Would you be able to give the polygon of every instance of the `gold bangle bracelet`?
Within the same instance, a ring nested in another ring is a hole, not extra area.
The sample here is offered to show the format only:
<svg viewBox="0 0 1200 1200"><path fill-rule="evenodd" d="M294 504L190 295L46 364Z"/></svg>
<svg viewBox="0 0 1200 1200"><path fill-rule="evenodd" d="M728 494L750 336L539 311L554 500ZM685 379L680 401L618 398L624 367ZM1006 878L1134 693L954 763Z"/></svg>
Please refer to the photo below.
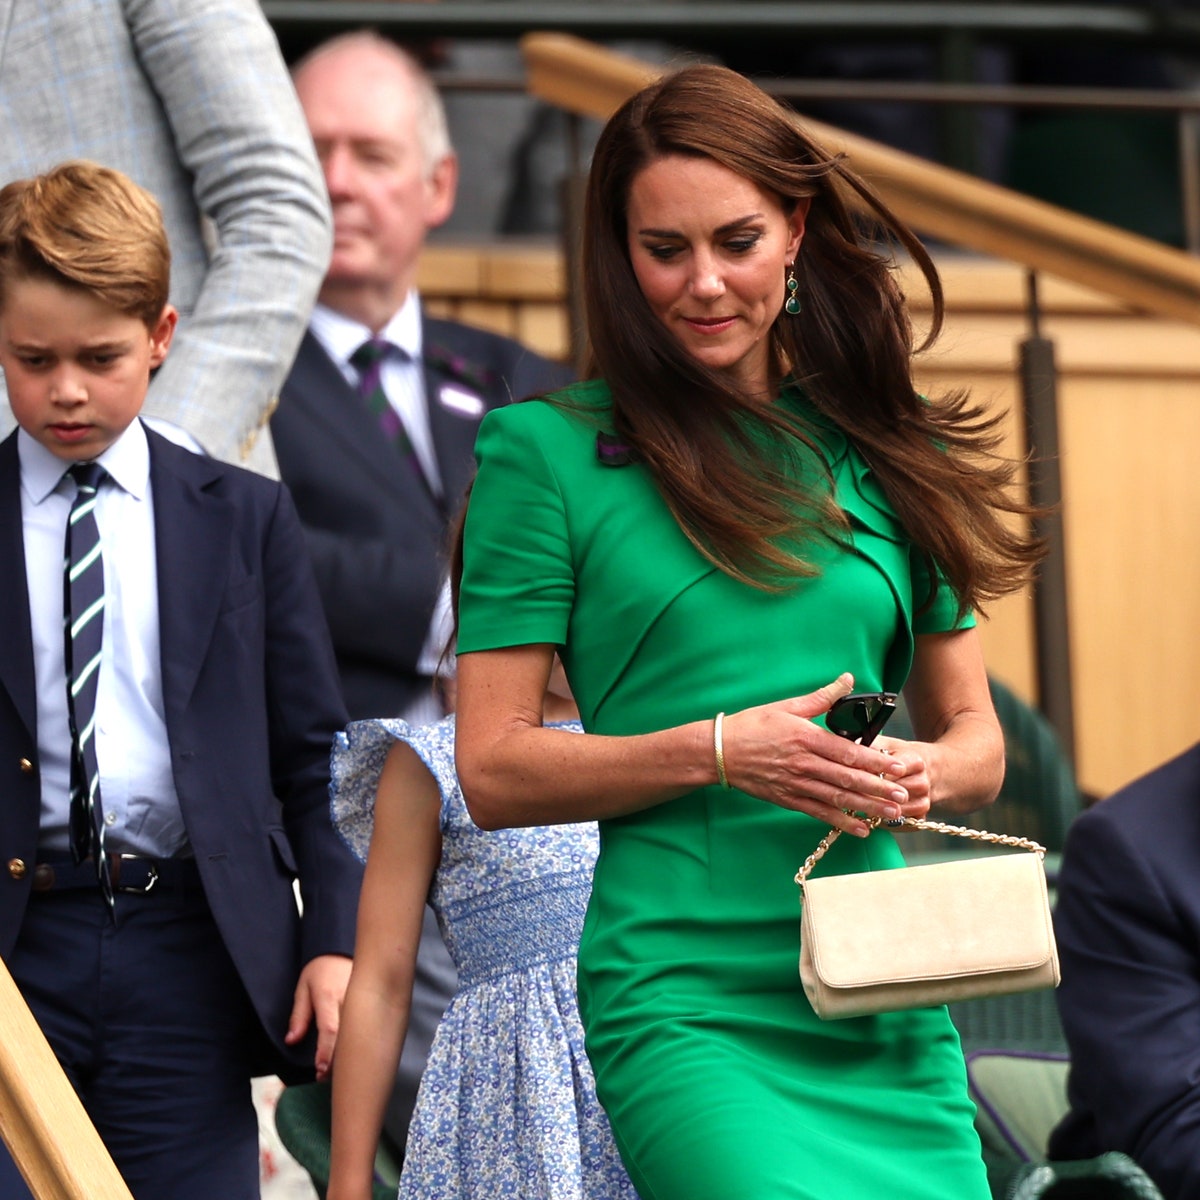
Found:
<svg viewBox="0 0 1200 1200"><path fill-rule="evenodd" d="M724 755L723 738L723 723L725 716L725 712L720 712L715 716L713 733L714 741L714 749L718 781L721 787L728 790L730 786L726 771Z"/></svg>

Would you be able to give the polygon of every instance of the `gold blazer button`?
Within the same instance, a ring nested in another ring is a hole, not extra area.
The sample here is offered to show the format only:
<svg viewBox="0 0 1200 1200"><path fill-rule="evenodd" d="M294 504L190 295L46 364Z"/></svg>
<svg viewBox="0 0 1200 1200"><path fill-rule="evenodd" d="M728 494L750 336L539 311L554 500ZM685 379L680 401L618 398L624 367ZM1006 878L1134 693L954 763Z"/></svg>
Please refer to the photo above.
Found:
<svg viewBox="0 0 1200 1200"><path fill-rule="evenodd" d="M8 861L8 870L11 877L16 880L22 879L26 876L27 868L25 861L19 858L13 858Z"/></svg>
<svg viewBox="0 0 1200 1200"><path fill-rule="evenodd" d="M24 757L19 760L19 768L22 773L26 774L30 774L33 772L34 768L33 762L29 759Z"/></svg>

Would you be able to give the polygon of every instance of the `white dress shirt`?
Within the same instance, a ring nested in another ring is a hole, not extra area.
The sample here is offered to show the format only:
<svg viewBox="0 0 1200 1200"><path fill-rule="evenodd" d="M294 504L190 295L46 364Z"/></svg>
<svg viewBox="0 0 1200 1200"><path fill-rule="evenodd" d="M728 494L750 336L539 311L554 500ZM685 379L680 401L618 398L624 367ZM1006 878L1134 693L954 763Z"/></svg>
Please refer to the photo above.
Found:
<svg viewBox="0 0 1200 1200"><path fill-rule="evenodd" d="M149 449L143 425L136 420L97 460L108 473L99 488L95 512L104 563L105 602L102 651L96 703L96 747L108 850L165 857L189 854L186 833L174 784L162 694L154 509L149 477ZM63 619L63 566L65 527L77 488L66 471L70 466L21 430L18 435L23 529L35 670L41 799L40 850L62 853L69 850L70 740L66 695Z"/></svg>
<svg viewBox="0 0 1200 1200"><path fill-rule="evenodd" d="M321 304L316 305L310 321L311 332L352 387L358 388L359 374L349 360L358 348L369 339L376 336L399 348L404 354L393 354L384 359L380 382L389 403L400 418L431 489L439 496L443 490L429 423L423 359L423 335L419 294L411 290L402 307L376 335L370 328ZM416 667L418 673L433 678L452 633L451 601L448 581L443 581ZM414 725L436 721L445 714L433 694L420 696L399 715Z"/></svg>

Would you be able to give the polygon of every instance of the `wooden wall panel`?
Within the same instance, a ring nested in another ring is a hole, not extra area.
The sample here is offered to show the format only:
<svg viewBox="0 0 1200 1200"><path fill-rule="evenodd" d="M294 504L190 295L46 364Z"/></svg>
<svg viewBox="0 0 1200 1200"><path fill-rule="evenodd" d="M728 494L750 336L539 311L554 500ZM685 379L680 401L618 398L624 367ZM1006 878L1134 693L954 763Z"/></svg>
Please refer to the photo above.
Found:
<svg viewBox="0 0 1200 1200"><path fill-rule="evenodd" d="M1061 420L1076 714L1082 779L1097 790L1108 791L1181 751L1200 738L1200 484L1195 448L1200 442L1200 381L1147 377L1142 379L1066 378L1062 393Z"/></svg>

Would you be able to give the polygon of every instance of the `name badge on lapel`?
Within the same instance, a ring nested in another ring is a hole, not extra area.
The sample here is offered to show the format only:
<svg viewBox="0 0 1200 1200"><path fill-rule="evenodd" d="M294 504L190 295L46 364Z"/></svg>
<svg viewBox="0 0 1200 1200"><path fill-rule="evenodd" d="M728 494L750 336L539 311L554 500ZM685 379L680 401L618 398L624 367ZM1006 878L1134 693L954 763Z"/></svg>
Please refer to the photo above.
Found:
<svg viewBox="0 0 1200 1200"><path fill-rule="evenodd" d="M438 402L445 408L461 416L468 418L481 418L485 411L485 402L479 395L453 383L440 385L438 392Z"/></svg>

